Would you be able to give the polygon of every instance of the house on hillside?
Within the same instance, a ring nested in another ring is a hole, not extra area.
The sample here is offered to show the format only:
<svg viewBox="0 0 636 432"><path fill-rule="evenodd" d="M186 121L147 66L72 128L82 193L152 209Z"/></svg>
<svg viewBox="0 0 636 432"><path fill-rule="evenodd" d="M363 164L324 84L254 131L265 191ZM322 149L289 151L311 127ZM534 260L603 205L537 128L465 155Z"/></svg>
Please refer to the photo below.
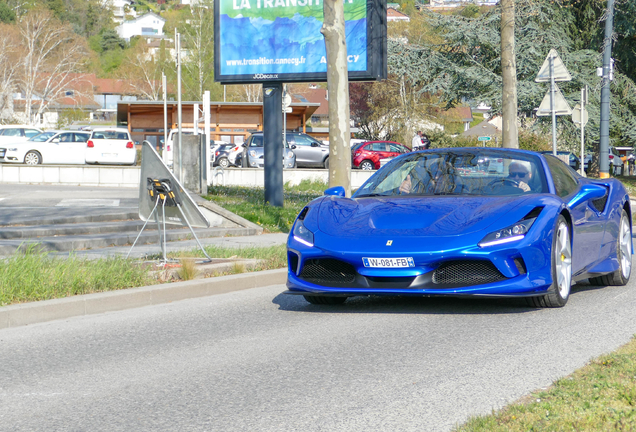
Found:
<svg viewBox="0 0 636 432"><path fill-rule="evenodd" d="M15 93L13 99L13 110L11 116L23 123L36 125L44 129L56 128L68 113L72 111L74 116L81 115L83 120L114 121L116 116L117 102L135 101L139 98L134 94L133 89L129 82L121 80L97 78L95 74L72 74L67 77L63 90L52 99L46 101L48 105L42 113L36 114L44 100L37 94L31 101L31 111L35 117L27 120L25 112L28 103L21 92Z"/></svg>
<svg viewBox="0 0 636 432"><path fill-rule="evenodd" d="M398 21L410 22L410 18L406 15L392 8L387 8L387 22Z"/></svg>
<svg viewBox="0 0 636 432"><path fill-rule="evenodd" d="M141 16L140 16L135 19L124 22L115 29L120 37L128 41L134 36L155 37L163 37L164 35L163 30L166 20L160 16L152 12L149 12Z"/></svg>
<svg viewBox="0 0 636 432"><path fill-rule="evenodd" d="M126 17L131 17L135 18L137 14L135 10L132 6L133 2L132 0L102 0L102 5L109 6L113 12L113 20L117 23L123 23L126 19Z"/></svg>

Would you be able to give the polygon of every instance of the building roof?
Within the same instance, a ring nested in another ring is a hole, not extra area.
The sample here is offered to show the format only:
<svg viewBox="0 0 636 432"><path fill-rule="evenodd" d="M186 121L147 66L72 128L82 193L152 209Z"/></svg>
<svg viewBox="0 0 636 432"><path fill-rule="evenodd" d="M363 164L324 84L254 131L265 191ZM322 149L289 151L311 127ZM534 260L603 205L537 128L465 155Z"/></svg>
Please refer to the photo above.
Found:
<svg viewBox="0 0 636 432"><path fill-rule="evenodd" d="M159 15L153 12L148 12L144 14L139 16L132 20L128 20L123 22L122 24L131 23L138 21L149 15L151 15L159 19L165 23L167 21Z"/></svg>
<svg viewBox="0 0 636 432"><path fill-rule="evenodd" d="M406 15L392 8L387 8L387 21L405 21L409 22L410 18Z"/></svg>
<svg viewBox="0 0 636 432"><path fill-rule="evenodd" d="M300 92L296 92L291 97L299 102L308 102L314 104L321 104L312 115L328 115L328 108L327 89L319 88L309 88L309 87L305 90Z"/></svg>

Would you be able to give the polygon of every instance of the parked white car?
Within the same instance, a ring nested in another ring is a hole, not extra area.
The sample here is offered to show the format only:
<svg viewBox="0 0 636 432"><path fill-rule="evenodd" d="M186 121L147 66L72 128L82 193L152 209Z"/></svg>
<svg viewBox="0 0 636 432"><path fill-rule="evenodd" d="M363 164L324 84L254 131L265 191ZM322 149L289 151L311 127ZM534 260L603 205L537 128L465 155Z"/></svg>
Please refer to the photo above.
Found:
<svg viewBox="0 0 636 432"><path fill-rule="evenodd" d="M172 167L173 161L173 154L175 137L178 135L178 129L175 128L170 130L168 135L167 142L164 148L164 161L168 167ZM194 135L194 128L182 128L182 135ZM198 132L199 134L203 134L203 130L199 127Z"/></svg>
<svg viewBox="0 0 636 432"><path fill-rule="evenodd" d="M42 130L31 126L23 125L0 125L0 145L26 141L42 132Z"/></svg>
<svg viewBox="0 0 636 432"><path fill-rule="evenodd" d="M112 164L135 165L137 157L137 152L133 141L127 128L111 128L101 127L93 129L92 133L86 145L86 163L93 164Z"/></svg>
<svg viewBox="0 0 636 432"><path fill-rule="evenodd" d="M74 131L47 131L39 134L24 142L16 142L6 145L0 145L0 161L10 163L24 163L28 165L49 164L85 164L86 143L90 136L90 132Z"/></svg>

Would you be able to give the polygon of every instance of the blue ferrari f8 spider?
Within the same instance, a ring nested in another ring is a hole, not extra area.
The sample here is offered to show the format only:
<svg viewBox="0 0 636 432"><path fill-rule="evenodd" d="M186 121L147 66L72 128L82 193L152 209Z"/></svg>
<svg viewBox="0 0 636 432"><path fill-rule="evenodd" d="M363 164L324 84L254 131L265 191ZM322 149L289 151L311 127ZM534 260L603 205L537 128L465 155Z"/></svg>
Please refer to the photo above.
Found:
<svg viewBox="0 0 636 432"><path fill-rule="evenodd" d="M323 196L312 201L299 213L288 239L288 294L302 294L308 302L318 304L340 304L348 297L361 295L526 297L531 305L538 307L563 307L568 300L573 282L585 279L596 285L626 285L631 274L632 240L632 222L629 196L622 184L614 179L592 180L581 177L557 157L520 150L477 148L417 151L396 158L379 170L348 199L342 187L329 188Z"/></svg>

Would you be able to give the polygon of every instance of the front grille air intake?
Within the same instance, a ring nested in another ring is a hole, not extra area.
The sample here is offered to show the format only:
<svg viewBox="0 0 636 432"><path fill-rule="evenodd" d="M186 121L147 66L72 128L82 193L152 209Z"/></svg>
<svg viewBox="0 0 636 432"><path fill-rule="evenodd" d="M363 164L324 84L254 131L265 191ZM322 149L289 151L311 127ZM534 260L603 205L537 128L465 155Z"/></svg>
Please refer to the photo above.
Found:
<svg viewBox="0 0 636 432"><path fill-rule="evenodd" d="M460 261L451 261L441 264L434 272L432 278L433 284L440 285L446 287L461 287L485 284L507 279L502 275L492 262L481 260L462 260Z"/></svg>
<svg viewBox="0 0 636 432"><path fill-rule="evenodd" d="M311 283L324 286L348 284L352 284L355 280L357 274L354 267L350 264L336 259L325 258L323 259L310 259L306 261L299 277Z"/></svg>

